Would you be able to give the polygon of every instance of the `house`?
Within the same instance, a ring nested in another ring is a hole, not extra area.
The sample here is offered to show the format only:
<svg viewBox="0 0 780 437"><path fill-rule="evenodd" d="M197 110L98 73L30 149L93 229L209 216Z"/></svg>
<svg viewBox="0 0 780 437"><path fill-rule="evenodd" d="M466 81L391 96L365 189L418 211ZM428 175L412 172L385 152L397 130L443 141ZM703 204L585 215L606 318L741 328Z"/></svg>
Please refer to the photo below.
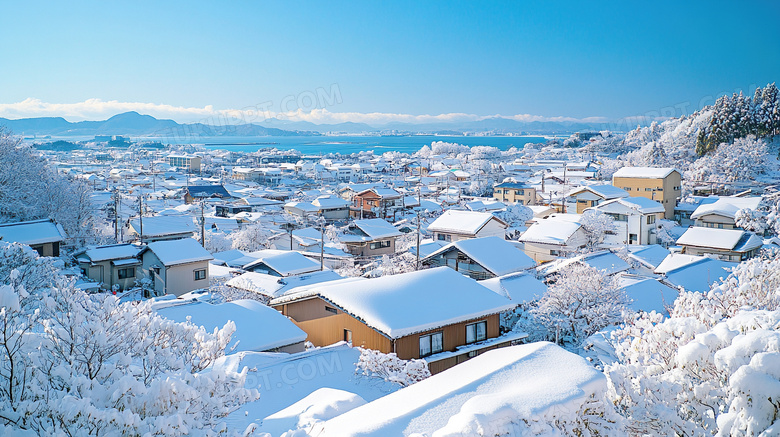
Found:
<svg viewBox="0 0 780 437"><path fill-rule="evenodd" d="M691 291L704 293L709 292L713 284L728 276L737 263L725 261L704 256L670 253L656 269L654 273L663 275L662 282L667 284L676 289L682 288L686 291Z"/></svg>
<svg viewBox="0 0 780 437"><path fill-rule="evenodd" d="M138 276L137 268L141 266L140 254L143 248L134 244L126 243L100 246L91 246L74 254L75 259L85 277L100 284L100 288L110 290L116 286L120 292L133 287Z"/></svg>
<svg viewBox="0 0 780 437"><path fill-rule="evenodd" d="M378 256L395 253L395 239L402 234L394 226L382 219L378 218L370 219L355 220L350 224L346 233L339 236L340 241L346 245L347 252L356 256Z"/></svg>
<svg viewBox="0 0 780 437"><path fill-rule="evenodd" d="M194 325L204 327L207 332L212 332L216 329L220 329L231 320L234 324L236 329L226 349L236 352L272 352L295 353L305 351L306 333L277 311L255 300L245 299L216 304L191 300L176 299L159 301L152 304L152 308L161 316L172 321L182 323L190 320Z"/></svg>
<svg viewBox="0 0 780 437"><path fill-rule="evenodd" d="M735 218L737 211L744 209L757 210L762 199L761 197L722 197L711 203L702 203L694 210L690 217L694 222L694 226L721 229L739 229L736 224Z"/></svg>
<svg viewBox="0 0 780 437"><path fill-rule="evenodd" d="M502 220L490 213L484 212L469 211L447 210L439 217L428 226L427 231L432 234L434 240L451 242L469 238L476 238L492 236L503 238L508 225Z"/></svg>
<svg viewBox="0 0 780 437"><path fill-rule="evenodd" d="M395 217L396 212L404 208L403 199L403 195L394 189L388 188L379 188L373 187L356 193L352 199L352 205L350 208L350 216L354 218L373 218L377 217L386 218L389 216Z"/></svg>
<svg viewBox="0 0 780 437"><path fill-rule="evenodd" d="M665 209L663 205L656 201L641 197L625 197L609 200L588 209L602 212L610 216L614 219L615 230L605 235L604 244L633 244L644 245L656 243L656 222L664 217Z"/></svg>
<svg viewBox="0 0 780 437"><path fill-rule="evenodd" d="M372 279L351 278L292 290L271 302L273 307L292 319L302 329L307 332L310 341L317 346L324 346L340 341L386 353L395 352L400 359L427 359L431 373L437 373L490 349L505 346L526 335L499 337L499 314L515 307L514 303L449 268L440 267L430 269ZM457 349L467 345L474 346L466 351Z"/></svg>
<svg viewBox="0 0 780 437"><path fill-rule="evenodd" d="M538 272L539 276L546 277L559 273L569 266L576 263L586 265L604 273L606 275L614 275L628 270L632 267L628 263L614 253L608 250L603 250L592 252L564 259L557 260L539 267Z"/></svg>
<svg viewBox="0 0 780 437"><path fill-rule="evenodd" d="M619 288L624 291L631 301L629 307L634 311L638 311L649 312L653 311L668 316L668 308L672 307L679 294L678 290L663 283L654 277L641 276L625 273L623 273L617 276L617 283Z"/></svg>
<svg viewBox="0 0 780 437"><path fill-rule="evenodd" d="M581 214L587 209L609 200L627 197L631 195L624 190L609 184L600 184L596 185L588 185L579 187L568 193L567 197L574 197L576 204L576 213Z"/></svg>
<svg viewBox="0 0 780 437"><path fill-rule="evenodd" d="M433 267L444 266L449 267L476 280L481 280L509 274L532 268L537 263L511 242L495 236L486 237L467 239L455 241L432 253L421 260L422 264Z"/></svg>
<svg viewBox="0 0 780 437"><path fill-rule="evenodd" d="M187 186L184 190L184 197L186 205L209 199L221 199L228 200L234 197L227 191L223 185L202 185L200 186Z"/></svg>
<svg viewBox="0 0 780 437"><path fill-rule="evenodd" d="M284 205L284 211L295 216L305 219L311 216L316 216L318 212L318 208L309 202L289 202Z"/></svg>
<svg viewBox="0 0 780 437"><path fill-rule="evenodd" d="M193 236L196 230L192 217L186 216L149 216L130 220L130 233L144 243L167 240L189 238Z"/></svg>
<svg viewBox="0 0 780 437"><path fill-rule="evenodd" d="M350 210L349 206L349 202L337 196L329 195L324 195L318 197L311 202L318 209L318 214L328 221L336 221L348 219Z"/></svg>
<svg viewBox="0 0 780 437"><path fill-rule="evenodd" d="M258 258L257 259L243 266L243 269L250 272L256 272L278 277L285 277L309 273L320 270L320 264L296 251L283 251L267 249L251 253L250 256Z"/></svg>
<svg viewBox="0 0 780 437"><path fill-rule="evenodd" d="M503 182L493 187L493 198L499 201L507 203L519 203L523 205L532 205L536 204L536 189L526 184L511 182Z"/></svg>
<svg viewBox="0 0 780 437"><path fill-rule="evenodd" d="M230 287L255 293L268 300L279 297L289 290L298 287L310 286L316 284L343 279L344 278L332 270L318 270L313 272L283 277L275 276L269 274L253 272L245 272L228 280L225 285Z"/></svg>
<svg viewBox="0 0 780 437"><path fill-rule="evenodd" d="M531 226L520 236L519 241L524 243L524 252L535 261L539 263L547 262L569 254L575 252L586 245L586 236L579 221L579 215L561 214L554 214L546 219L539 220Z"/></svg>
<svg viewBox="0 0 780 437"><path fill-rule="evenodd" d="M608 388L605 375L584 358L549 342L534 342L490 351L450 370L438 374L313 426L310 435L321 437L361 436L366 437L407 436L476 436L577 435L577 431L563 432L549 425L561 420L562 416L590 409L594 399L601 399Z"/></svg>
<svg viewBox="0 0 780 437"><path fill-rule="evenodd" d="M208 263L213 257L195 240L191 238L185 238L176 240L156 241L148 244L141 254L143 274L152 280L153 289L157 295L172 294L178 296L191 291L209 286Z"/></svg>
<svg viewBox="0 0 780 437"><path fill-rule="evenodd" d="M200 156L186 155L168 155L168 163L171 167L175 167L183 170L189 173L200 172L201 168L202 159Z"/></svg>
<svg viewBox="0 0 780 437"><path fill-rule="evenodd" d="M639 246L633 246L628 249L627 257L632 260L636 268L642 269L647 273L652 273L663 261L670 253L668 249L656 244L657 245Z"/></svg>
<svg viewBox="0 0 780 437"><path fill-rule="evenodd" d="M542 281L536 278L536 275L527 271L523 271L480 281L477 281L482 285L502 296L509 298L514 302L521 305L540 299L547 292L547 285Z"/></svg>
<svg viewBox="0 0 780 437"><path fill-rule="evenodd" d="M312 227L295 229L290 232L276 234L269 239L272 249L281 250L289 250L311 252L320 252L322 239L323 237L321 231Z"/></svg>
<svg viewBox="0 0 780 437"><path fill-rule="evenodd" d="M699 227L691 227L675 243L683 247L682 253L690 255L714 255L725 261L740 262L753 257L758 253L763 245L763 240L754 234L740 229L723 229Z"/></svg>
<svg viewBox="0 0 780 437"><path fill-rule="evenodd" d="M0 240L7 242L13 242L28 245L34 250L38 252L39 256L56 257L60 256L60 247L65 239L65 233L60 225L49 219L0 224Z"/></svg>
<svg viewBox="0 0 780 437"><path fill-rule="evenodd" d="M663 205L665 209L664 218L673 220L675 206L681 195L681 176L680 172L672 168L636 167L623 167L613 174L612 185L628 192L633 197L643 197L657 201Z"/></svg>

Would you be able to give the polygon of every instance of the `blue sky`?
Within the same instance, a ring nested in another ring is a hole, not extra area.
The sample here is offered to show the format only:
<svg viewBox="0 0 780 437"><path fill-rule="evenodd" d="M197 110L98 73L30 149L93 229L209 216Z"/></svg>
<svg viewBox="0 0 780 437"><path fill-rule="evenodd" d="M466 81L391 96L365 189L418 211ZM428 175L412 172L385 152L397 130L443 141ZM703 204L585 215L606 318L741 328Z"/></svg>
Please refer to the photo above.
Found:
<svg viewBox="0 0 780 437"><path fill-rule="evenodd" d="M0 25L4 64L0 71L0 117L60 115L70 119L97 119L130 109L187 122L227 110L261 106L273 114L304 105L298 117L314 121L422 121L471 118L496 114L538 119L603 117L609 119L653 113L691 111L719 94L776 82L780 68L780 3L776 2L450 2L126 2L80 2L76 6L63 3L29 1L4 4ZM305 96L317 95L318 88L330 97L309 105Z"/></svg>

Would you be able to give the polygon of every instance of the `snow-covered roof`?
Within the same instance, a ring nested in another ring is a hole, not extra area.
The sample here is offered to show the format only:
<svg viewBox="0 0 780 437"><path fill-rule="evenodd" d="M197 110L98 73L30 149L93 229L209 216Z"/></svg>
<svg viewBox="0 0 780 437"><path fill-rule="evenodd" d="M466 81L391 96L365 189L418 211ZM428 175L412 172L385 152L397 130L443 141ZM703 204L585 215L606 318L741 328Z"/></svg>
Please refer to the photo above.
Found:
<svg viewBox="0 0 780 437"><path fill-rule="evenodd" d="M659 245L655 244L655 245L642 246L638 247L630 247L628 256L642 264L652 269L654 269L660 265L669 254L669 250Z"/></svg>
<svg viewBox="0 0 780 437"><path fill-rule="evenodd" d="M490 213L485 212L469 211L447 210L438 218L428 226L428 231L433 232L454 233L470 235L474 235L478 232L491 220L495 220L504 227L508 225Z"/></svg>
<svg viewBox="0 0 780 437"><path fill-rule="evenodd" d="M480 281L480 284L503 296L508 298L517 303L525 303L537 300L542 297L547 290L547 286L533 275L526 272L519 272Z"/></svg>
<svg viewBox="0 0 780 437"><path fill-rule="evenodd" d="M208 261L214 258L200 244L199 242L191 238L179 239L153 242L148 244L147 248L152 251L159 260L166 266L171 266L202 261Z"/></svg>
<svg viewBox="0 0 780 437"><path fill-rule="evenodd" d="M698 259L672 270L665 272L664 280L675 287L683 287L686 291L707 292L710 290L712 284L728 276L730 272L737 264L707 257L697 257Z"/></svg>
<svg viewBox="0 0 780 437"><path fill-rule="evenodd" d="M590 398L602 396L607 387L604 375L583 358L547 341L490 350L445 371L315 426L310 434L322 437L431 435L475 435L489 424L490 435L506 434L531 435L533 423L548 423L579 411Z"/></svg>
<svg viewBox="0 0 780 437"><path fill-rule="evenodd" d="M311 203L307 202L289 202L284 205L285 209L290 208L298 209L304 212L315 213L319 211L319 208Z"/></svg>
<svg viewBox="0 0 780 437"><path fill-rule="evenodd" d="M546 218L538 221L532 225L520 236L519 241L524 242L549 244L558 245L566 245L573 235L581 228L581 224L577 222L552 218Z"/></svg>
<svg viewBox="0 0 780 437"><path fill-rule="evenodd" d="M723 229L700 227L690 227L677 241L677 245L711 248L722 250L745 252L759 247L763 244L763 240L756 236L743 230L729 229Z"/></svg>
<svg viewBox="0 0 780 437"><path fill-rule="evenodd" d="M196 230L192 217L186 216L152 216L148 217L143 217L143 237L152 237L190 233L194 233ZM139 234L141 233L140 225L141 221L137 218L130 221L130 224L134 231Z"/></svg>
<svg viewBox="0 0 780 437"><path fill-rule="evenodd" d="M321 210L341 208L347 207L349 204L349 202L339 197L331 195L323 195L325 196L320 196L315 199L312 204L317 207Z"/></svg>
<svg viewBox="0 0 780 437"><path fill-rule="evenodd" d="M249 369L244 388L257 389L260 381L261 399L245 404L225 419L231 429L247 429L250 423L255 423L258 432L278 436L296 426L289 426L289 421L284 421L278 412L287 411L295 404L324 388L335 389L355 394L370 402L399 389L401 385L376 378L355 376L355 364L361 355L359 350L342 342L335 345L312 349L303 352L292 354L261 352L238 352L219 358L213 367L218 371L226 371L230 374L239 372L245 367ZM300 377L309 369L318 369L316 377ZM337 414L345 411L337 405L332 405Z"/></svg>
<svg viewBox="0 0 780 437"><path fill-rule="evenodd" d="M642 197L626 197L606 201L589 209L594 209L602 211L611 212L617 211L623 209L617 206L621 206L627 209L634 210L642 214L663 213L665 210L664 206L660 203L656 201Z"/></svg>
<svg viewBox="0 0 780 437"><path fill-rule="evenodd" d="M575 263L580 263L588 265L608 275L612 275L630 269L630 265L620 257L608 250L602 250L546 264L539 268L541 274L545 276L551 275L559 272L563 269Z"/></svg>
<svg viewBox="0 0 780 437"><path fill-rule="evenodd" d="M618 285L626 294L631 300L630 308L635 311L640 311L649 312L654 311L668 315L666 308L672 306L679 293L679 291L662 283L655 278L645 277L627 274L622 274L618 276Z"/></svg>
<svg viewBox="0 0 780 437"><path fill-rule="evenodd" d="M608 200L611 199L625 197L630 197L629 193L622 189L609 184L596 184L592 185L587 185L576 188L570 192L567 196L573 196L586 191L590 192L601 198Z"/></svg>
<svg viewBox="0 0 780 437"><path fill-rule="evenodd" d="M343 279L344 278L332 270L324 270L298 275L281 278L281 277L255 272L247 272L233 278L225 284L229 286L254 292L268 296L272 298L279 297L285 292L296 287L308 286L320 283Z"/></svg>
<svg viewBox="0 0 780 437"><path fill-rule="evenodd" d="M6 223L0 224L0 236L4 242L13 242L30 245L34 245L64 241L65 234L61 226L48 219L11 223Z"/></svg>
<svg viewBox="0 0 780 437"><path fill-rule="evenodd" d="M699 205L691 215L691 218L695 220L705 215L714 214L734 219L737 211L741 209L749 209L756 210L761 202L761 197L723 197L712 203L703 203Z"/></svg>
<svg viewBox="0 0 780 437"><path fill-rule="evenodd" d="M316 271L320 269L320 264L296 251L285 251L265 250L252 253L251 256L259 256L259 258L243 266L244 270L251 270L261 264L264 264L282 276L288 276Z"/></svg>
<svg viewBox="0 0 780 437"><path fill-rule="evenodd" d="M534 267L537 263L521 250L506 240L495 236L459 240L451 243L426 257L426 259L434 258L451 250L456 249L463 253L487 270L497 276L505 275Z"/></svg>
<svg viewBox="0 0 780 437"><path fill-rule="evenodd" d="M391 338L397 338L497 313L514 308L516 304L484 287L476 282L447 267L429 269L371 279L352 281L338 281L310 287L306 293L289 293L271 302L278 304L317 294L370 326Z"/></svg>
<svg viewBox="0 0 780 437"><path fill-rule="evenodd" d="M233 321L237 327L228 349L236 345L235 352L246 351L265 351L305 341L308 335L281 313L257 301L247 299L233 301L215 305L204 302L181 302L175 301L169 301L157 309L158 314L170 320L178 322L185 322L189 316L193 324L202 326L209 332L213 332L215 328L221 328L229 321Z"/></svg>
<svg viewBox="0 0 780 437"><path fill-rule="evenodd" d="M623 167L613 174L613 177L628 178L638 178L661 179L666 177L677 170L673 168L640 167Z"/></svg>
<svg viewBox="0 0 780 437"><path fill-rule="evenodd" d="M372 240L401 236L401 232L388 222L380 218L375 218L373 219L364 219L354 220L353 224L364 233Z"/></svg>

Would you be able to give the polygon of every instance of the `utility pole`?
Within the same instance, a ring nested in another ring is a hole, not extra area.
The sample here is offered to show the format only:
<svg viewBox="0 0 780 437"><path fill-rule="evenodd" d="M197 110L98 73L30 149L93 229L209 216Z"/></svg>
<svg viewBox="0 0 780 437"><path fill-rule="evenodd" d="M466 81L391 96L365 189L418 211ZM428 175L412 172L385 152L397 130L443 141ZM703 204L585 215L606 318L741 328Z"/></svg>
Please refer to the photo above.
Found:
<svg viewBox="0 0 780 437"><path fill-rule="evenodd" d="M115 239L118 244L119 242L120 221L119 206L119 191L115 187L114 192L114 200L115 218L114 222L115 232Z"/></svg>
<svg viewBox="0 0 780 437"><path fill-rule="evenodd" d="M320 270L324 272L324 240L325 222L324 218L323 218L320 223L321 229L321 249L320 253L321 257L321 266Z"/></svg>
<svg viewBox="0 0 780 437"><path fill-rule="evenodd" d="M201 215L200 219L201 225L201 236L200 240L201 246L205 247L205 228L204 207L204 201L201 201Z"/></svg>
<svg viewBox="0 0 780 437"><path fill-rule="evenodd" d="M140 239L142 243L143 241L143 208L142 197L142 193L139 193L139 225Z"/></svg>
<svg viewBox="0 0 780 437"><path fill-rule="evenodd" d="M417 214L417 225L416 246L416 270L419 270L420 266L420 214L418 209Z"/></svg>

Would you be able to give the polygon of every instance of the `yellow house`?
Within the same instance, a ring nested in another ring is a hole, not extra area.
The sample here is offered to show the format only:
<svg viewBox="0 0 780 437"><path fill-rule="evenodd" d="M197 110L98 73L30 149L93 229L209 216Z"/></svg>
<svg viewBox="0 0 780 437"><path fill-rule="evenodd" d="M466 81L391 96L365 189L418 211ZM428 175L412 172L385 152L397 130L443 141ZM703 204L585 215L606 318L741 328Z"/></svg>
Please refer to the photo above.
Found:
<svg viewBox="0 0 780 437"><path fill-rule="evenodd" d="M634 167L623 167L614 174L612 185L626 191L633 197L644 197L659 202L664 206L666 219L674 219L674 207L681 196L681 176L680 172L672 168Z"/></svg>
<svg viewBox="0 0 780 437"><path fill-rule="evenodd" d="M504 182L494 186L493 195L494 199L507 203L519 203L523 205L532 205L536 203L536 189L525 184L509 182Z"/></svg>

